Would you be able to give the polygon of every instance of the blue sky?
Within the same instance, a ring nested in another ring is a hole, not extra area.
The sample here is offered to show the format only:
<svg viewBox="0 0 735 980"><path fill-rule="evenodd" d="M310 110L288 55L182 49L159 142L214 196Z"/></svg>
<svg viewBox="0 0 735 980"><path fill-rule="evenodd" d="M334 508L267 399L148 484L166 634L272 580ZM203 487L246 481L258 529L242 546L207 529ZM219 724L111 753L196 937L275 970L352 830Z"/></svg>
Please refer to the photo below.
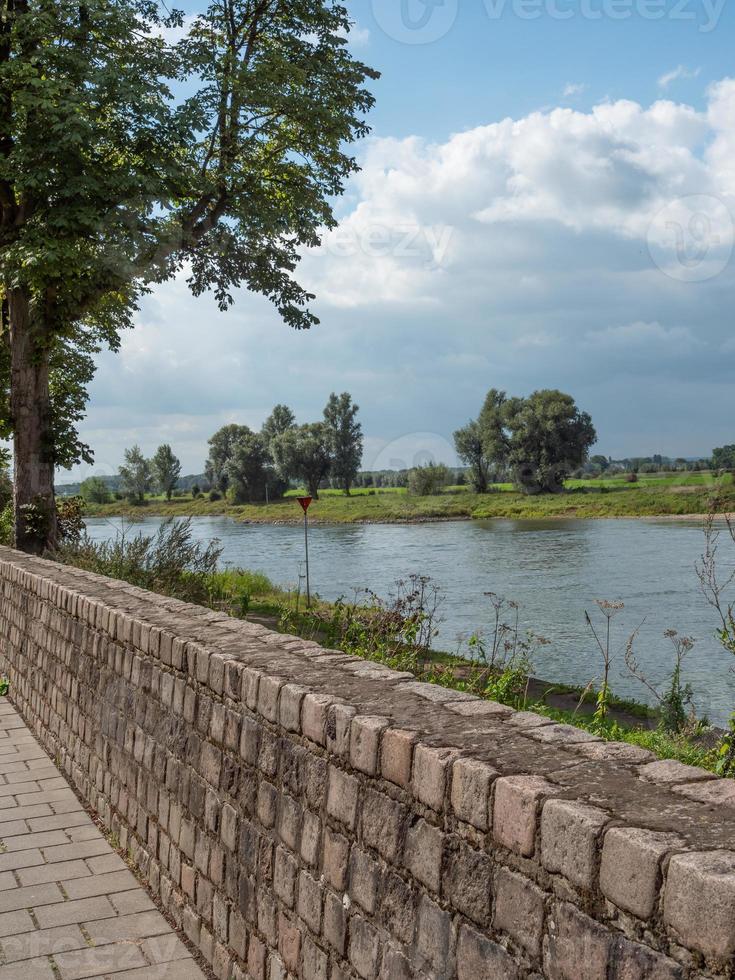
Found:
<svg viewBox="0 0 735 980"><path fill-rule="evenodd" d="M192 299L182 282L167 283L147 299L119 355L102 355L83 432L97 452L96 465L73 473L116 472L124 447L136 442L151 453L163 440L171 443L189 473L202 471L208 435L228 421L258 426L275 402L288 402L302 422L318 417L330 391L349 389L360 405L366 440L365 467L409 465L430 455L452 462L451 432L477 412L490 386L522 394L544 386L569 390L597 423L600 451L614 456L655 453L692 456L735 439L732 427L735 287L735 43L735 3L712 0L431 0L362 0L349 4L356 23L351 42L355 54L381 71L371 137L357 149L363 168L337 206L343 227L303 261L300 279L316 292L320 327L299 336L283 326L264 300L241 293L233 310L221 315L210 298Z"/></svg>

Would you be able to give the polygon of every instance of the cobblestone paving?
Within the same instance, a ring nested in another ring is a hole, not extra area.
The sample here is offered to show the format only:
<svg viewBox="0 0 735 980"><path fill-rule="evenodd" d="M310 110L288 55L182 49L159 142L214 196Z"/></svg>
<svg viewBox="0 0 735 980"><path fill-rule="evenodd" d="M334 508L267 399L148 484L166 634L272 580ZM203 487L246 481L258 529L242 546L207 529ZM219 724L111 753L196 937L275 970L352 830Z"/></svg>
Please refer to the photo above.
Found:
<svg viewBox="0 0 735 980"><path fill-rule="evenodd" d="M0 697L0 980L103 980L204 980L204 975L147 894L92 821L65 780L9 701Z"/></svg>

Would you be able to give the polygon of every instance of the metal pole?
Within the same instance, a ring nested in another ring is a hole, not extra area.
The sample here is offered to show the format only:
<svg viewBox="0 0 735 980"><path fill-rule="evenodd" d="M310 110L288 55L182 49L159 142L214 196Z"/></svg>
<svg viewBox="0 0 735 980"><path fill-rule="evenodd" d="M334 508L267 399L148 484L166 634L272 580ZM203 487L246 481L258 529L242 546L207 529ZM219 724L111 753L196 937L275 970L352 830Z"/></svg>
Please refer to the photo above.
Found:
<svg viewBox="0 0 735 980"><path fill-rule="evenodd" d="M306 592L307 608L310 608L310 590L309 567L308 540L308 517L306 509L304 512L304 527L305 547L306 569Z"/></svg>

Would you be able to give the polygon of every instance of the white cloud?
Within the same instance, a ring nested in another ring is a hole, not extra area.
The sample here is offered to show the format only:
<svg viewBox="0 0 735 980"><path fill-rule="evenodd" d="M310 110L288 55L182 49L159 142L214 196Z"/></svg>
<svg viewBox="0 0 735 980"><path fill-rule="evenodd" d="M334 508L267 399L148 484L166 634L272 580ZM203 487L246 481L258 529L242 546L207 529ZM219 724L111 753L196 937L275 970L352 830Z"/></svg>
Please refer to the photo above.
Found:
<svg viewBox="0 0 735 980"><path fill-rule="evenodd" d="M582 94L587 88L586 84L582 83L568 83L565 87L562 94L563 98L567 99Z"/></svg>
<svg viewBox="0 0 735 980"><path fill-rule="evenodd" d="M701 246L699 227L678 204L694 196L707 197L735 216L735 80L726 79L709 88L703 111L666 99L644 106L632 101L605 102L584 113L563 107L480 126L435 144L418 138L370 140L363 148L363 170L352 183L339 230L304 258L299 279L316 294L321 326L299 335L283 326L266 301L242 292L233 311L220 315L210 297L192 299L181 281L160 286L144 304L139 329L127 336L121 354L103 357L85 429L101 460L116 466L124 446L138 439L148 452L166 437L179 450L189 471L201 470L207 438L217 426L234 419L258 426L275 402L290 402L302 420L318 416L330 391L349 389L360 405L373 456L384 458L399 441L403 459L427 444L451 444L451 432L477 411L490 385L521 394L539 387L565 387L594 416L603 452L632 454L659 451L693 456L728 438L735 350L729 342L735 300L735 263L717 266L726 243L724 223L706 243L720 275L698 283L676 277L677 241L649 235L662 212L671 215L687 256Z"/></svg>
<svg viewBox="0 0 735 980"><path fill-rule="evenodd" d="M661 89L668 89L670 85L676 81L684 79L691 80L698 78L701 73L701 68L689 69L686 66L680 65L679 66L661 76L658 80L658 84Z"/></svg>

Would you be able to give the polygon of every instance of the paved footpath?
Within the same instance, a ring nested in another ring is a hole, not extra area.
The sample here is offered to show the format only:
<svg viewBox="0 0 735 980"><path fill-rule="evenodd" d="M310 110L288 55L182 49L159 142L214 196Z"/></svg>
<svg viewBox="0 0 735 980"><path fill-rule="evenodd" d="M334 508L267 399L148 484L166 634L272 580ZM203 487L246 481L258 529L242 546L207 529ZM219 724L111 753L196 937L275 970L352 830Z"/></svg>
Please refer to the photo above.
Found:
<svg viewBox="0 0 735 980"><path fill-rule="evenodd" d="M83 978L125 980L204 980L204 975L174 931L82 807L72 789L10 703L0 697L0 980L77 980Z"/></svg>

